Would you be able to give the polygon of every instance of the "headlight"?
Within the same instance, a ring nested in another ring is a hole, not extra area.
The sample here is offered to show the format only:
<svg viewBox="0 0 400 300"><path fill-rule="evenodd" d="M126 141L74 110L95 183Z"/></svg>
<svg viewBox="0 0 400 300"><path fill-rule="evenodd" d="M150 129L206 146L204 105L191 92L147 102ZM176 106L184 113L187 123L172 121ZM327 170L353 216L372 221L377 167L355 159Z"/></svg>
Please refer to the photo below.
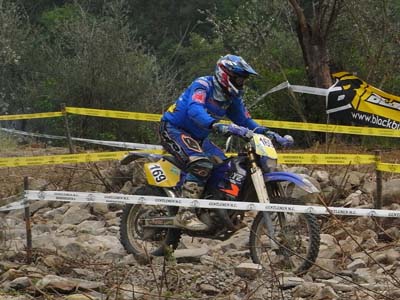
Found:
<svg viewBox="0 0 400 300"><path fill-rule="evenodd" d="M277 167L277 159L272 159L268 157L264 156L263 155L260 159L261 165L261 169L262 167L263 172L269 172L274 171Z"/></svg>

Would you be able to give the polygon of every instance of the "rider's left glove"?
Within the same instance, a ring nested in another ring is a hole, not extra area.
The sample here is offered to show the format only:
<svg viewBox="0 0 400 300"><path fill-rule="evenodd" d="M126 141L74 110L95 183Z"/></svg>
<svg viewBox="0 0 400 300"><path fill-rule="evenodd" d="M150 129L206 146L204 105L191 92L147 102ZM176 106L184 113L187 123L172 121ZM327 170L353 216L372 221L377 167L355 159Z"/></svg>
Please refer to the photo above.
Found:
<svg viewBox="0 0 400 300"><path fill-rule="evenodd" d="M278 134L275 133L274 137L277 142L284 147L289 147L293 145L294 141L291 135L286 135L283 137Z"/></svg>

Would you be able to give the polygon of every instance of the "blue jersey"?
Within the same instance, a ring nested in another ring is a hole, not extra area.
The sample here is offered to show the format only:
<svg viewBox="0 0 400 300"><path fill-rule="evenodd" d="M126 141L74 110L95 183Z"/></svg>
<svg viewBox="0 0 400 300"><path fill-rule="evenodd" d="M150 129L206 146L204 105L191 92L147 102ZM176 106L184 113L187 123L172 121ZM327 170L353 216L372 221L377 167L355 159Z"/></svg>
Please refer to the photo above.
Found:
<svg viewBox="0 0 400 300"><path fill-rule="evenodd" d="M252 130L260 126L252 119L241 98L236 98L221 102L214 99L214 85L213 76L205 76L196 79L182 94L177 100L164 114L161 120L169 122L172 125L189 133L196 139L202 140L208 136L212 129L212 124L220 120L226 116L234 123L240 126L246 127Z"/></svg>

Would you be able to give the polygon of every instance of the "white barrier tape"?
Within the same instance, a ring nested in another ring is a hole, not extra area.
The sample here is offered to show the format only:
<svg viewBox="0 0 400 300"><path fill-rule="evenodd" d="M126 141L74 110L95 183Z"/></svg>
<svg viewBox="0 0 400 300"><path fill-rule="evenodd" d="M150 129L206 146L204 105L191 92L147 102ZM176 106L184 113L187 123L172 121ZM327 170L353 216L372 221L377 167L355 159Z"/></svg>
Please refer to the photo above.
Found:
<svg viewBox="0 0 400 300"><path fill-rule="evenodd" d="M25 208L27 205L24 199L19 201L13 202L11 203L0 207L0 212L2 212L14 210Z"/></svg>
<svg viewBox="0 0 400 300"><path fill-rule="evenodd" d="M280 204L267 204L248 202L242 202L218 200L179 198L175 198L152 196L128 195L124 194L110 193L67 192L65 191L44 191L26 190L25 194L26 200L41 200L54 201L73 202L96 203L138 204L155 205L163 205L185 207L210 208L241 210L266 211L317 214L328 215L330 214L348 216L392 217L393 218L400 218L400 211L386 210L368 209L333 207L326 208L321 206L290 205Z"/></svg>
<svg viewBox="0 0 400 300"><path fill-rule="evenodd" d="M84 142L96 144L109 146L127 149L132 149L155 150L162 150L163 148L162 146L156 145L147 144L133 143L113 141L96 140L92 139L76 138L72 137L71 140ZM49 135L45 134L31 133L13 129L4 128L0 128L0 130L10 133L34 137L42 137L52 139L66 139L66 136Z"/></svg>
<svg viewBox="0 0 400 300"><path fill-rule="evenodd" d="M293 92L304 93L321 96L327 96L330 91L330 89L318 88L305 86L297 85L292 85L287 81L286 81L272 88L257 98L249 107L250 108L254 107L260 101L268 95L270 94L281 90L287 88Z"/></svg>
<svg viewBox="0 0 400 300"><path fill-rule="evenodd" d="M40 134L27 132L14 129L4 128L0 128L0 130L11 134L16 134L28 136L33 137L42 137L54 139L64 139L67 137L61 136L50 135L44 134Z"/></svg>
<svg viewBox="0 0 400 300"><path fill-rule="evenodd" d="M305 93L315 95L323 96L327 96L329 92L329 89L322 88L318 88L305 86L295 85L290 85L289 83L288 88L295 92L301 93Z"/></svg>

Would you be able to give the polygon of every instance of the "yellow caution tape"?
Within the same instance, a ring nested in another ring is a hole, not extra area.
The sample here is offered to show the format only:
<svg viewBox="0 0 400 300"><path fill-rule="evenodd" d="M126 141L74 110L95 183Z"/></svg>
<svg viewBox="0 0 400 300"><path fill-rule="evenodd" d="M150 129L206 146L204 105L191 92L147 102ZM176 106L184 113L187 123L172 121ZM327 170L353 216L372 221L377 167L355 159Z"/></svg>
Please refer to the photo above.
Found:
<svg viewBox="0 0 400 300"><path fill-rule="evenodd" d="M94 109L84 108L70 107L66 107L66 111L67 113L83 115L99 117L103 117L123 119L128 119L146 121L150 121L159 122L161 118L161 115L157 114L139 113L135 112L119 111L110 110Z"/></svg>
<svg viewBox="0 0 400 300"><path fill-rule="evenodd" d="M98 161L117 160L121 159L125 155L130 152L124 151L115 151L113 152L85 153L77 154L54 155L44 156L24 157L20 157L0 158L0 167L21 167L25 166L46 165L60 164L83 163L94 162ZM161 150L135 150L135 152L142 152L161 153L165 153Z"/></svg>
<svg viewBox="0 0 400 300"><path fill-rule="evenodd" d="M280 155L279 153L278 162L282 164L309 164L332 165L346 165L350 164L353 165L368 164L375 163L375 155L368 155L346 154L310 154L292 153L290 154L286 153Z"/></svg>
<svg viewBox="0 0 400 300"><path fill-rule="evenodd" d="M128 153L127 151L114 151L112 152L86 153L76 154L55 155L27 157L20 157L0 158L0 167L16 167L40 165L79 163L83 163L99 161L114 160L118 160ZM299 154L295 153L291 154L286 153L284 154L280 154L278 161L284 164L320 164L324 165L328 164L337 165L345 165L350 164L354 165L375 163L375 156L371 155L343 154ZM136 150L133 152L141 152L159 154L167 153L163 150ZM392 173L393 167L384 167L389 168Z"/></svg>
<svg viewBox="0 0 400 300"><path fill-rule="evenodd" d="M260 125L273 128L288 129L308 131L349 134L360 135L378 136L391 137L400 137L400 130L387 129L383 128L362 127L327 124L307 123L295 122L283 121L261 120L257 119L257 121Z"/></svg>
<svg viewBox="0 0 400 300"><path fill-rule="evenodd" d="M384 163L378 163L377 166L377 170L386 172L399 173L400 173L400 164Z"/></svg>
<svg viewBox="0 0 400 300"><path fill-rule="evenodd" d="M394 137L400 137L400 130L396 130L380 128L362 127L338 125L327 124L307 123L284 121L263 120L257 119L256 121L263 126L274 128L321 132L336 133L362 135ZM70 107L66 107L66 111L69 113L93 116L128 119L146 121L150 121L159 122L161 118L161 114L154 114L119 111L82 108Z"/></svg>
<svg viewBox="0 0 400 300"><path fill-rule="evenodd" d="M362 127L327 124L308 123L284 121L265 120L257 119L257 121L260 125L273 128L297 130L347 134L375 136L394 137L400 137L400 130L395 130L382 128ZM103 117L134 120L145 121L159 122L161 118L161 114L154 114L133 112L109 110L72 107L66 107L66 112L73 114L84 115L98 117ZM0 116L0 120L8 120L29 119L40 118L59 117L63 115L62 112L49 112L47 113L25 114L15 115Z"/></svg>
<svg viewBox="0 0 400 300"><path fill-rule="evenodd" d="M45 113L40 113L28 114L8 115L4 115L0 116L0 120L15 120L28 119L45 118L56 117L60 117L63 115L62 112L49 112Z"/></svg>
<svg viewBox="0 0 400 300"><path fill-rule="evenodd" d="M0 158L0 167L19 167L45 165L66 164L84 163L113 160L120 160L124 156L131 152L125 151L114 151L112 152L86 153L76 154L55 155L26 157L18 157ZM367 164L371 164L375 163L375 155L341 154L311 154L285 153L280 155L278 161L282 164L309 164L332 165L346 165L350 164L354 165ZM400 165L385 163L377 163L377 170L388 172L400 173ZM136 150L133 152L141 152L159 154L165 154L165 150Z"/></svg>

